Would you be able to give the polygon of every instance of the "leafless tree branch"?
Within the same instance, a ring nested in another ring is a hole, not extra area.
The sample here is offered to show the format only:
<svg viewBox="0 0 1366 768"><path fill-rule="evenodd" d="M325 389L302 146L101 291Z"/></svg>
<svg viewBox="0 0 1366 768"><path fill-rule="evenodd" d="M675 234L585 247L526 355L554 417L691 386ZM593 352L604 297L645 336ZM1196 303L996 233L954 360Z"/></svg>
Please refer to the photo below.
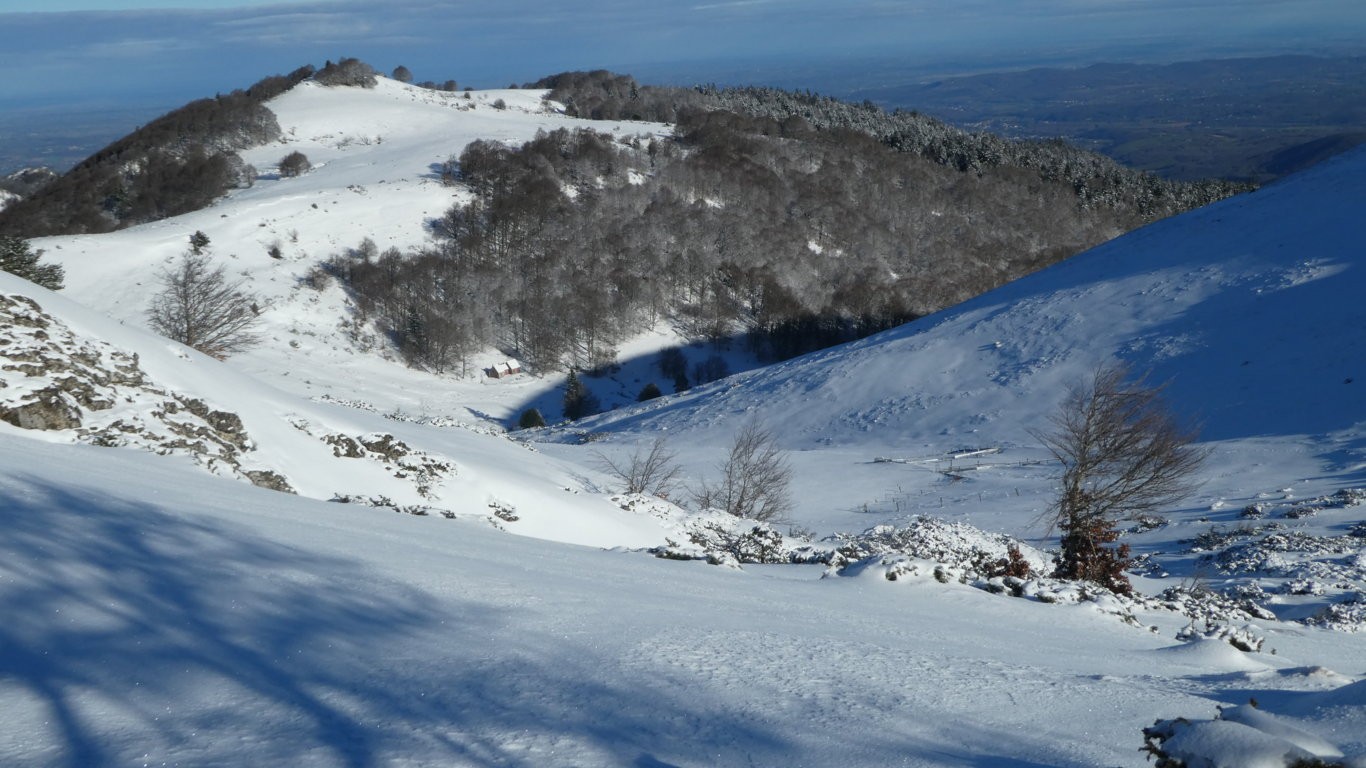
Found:
<svg viewBox="0 0 1366 768"><path fill-rule="evenodd" d="M694 493L695 500L700 507L721 509L733 515L760 521L782 520L790 510L792 505L789 487L791 468L771 432L751 420L737 433L725 463L719 465L721 479L715 486L705 482Z"/></svg>
<svg viewBox="0 0 1366 768"><path fill-rule="evenodd" d="M621 481L626 493L645 493L667 499L676 487L680 471L675 454L668 446L665 437L659 436L648 447L640 446L625 460L616 460L600 452L596 454L598 466Z"/></svg>

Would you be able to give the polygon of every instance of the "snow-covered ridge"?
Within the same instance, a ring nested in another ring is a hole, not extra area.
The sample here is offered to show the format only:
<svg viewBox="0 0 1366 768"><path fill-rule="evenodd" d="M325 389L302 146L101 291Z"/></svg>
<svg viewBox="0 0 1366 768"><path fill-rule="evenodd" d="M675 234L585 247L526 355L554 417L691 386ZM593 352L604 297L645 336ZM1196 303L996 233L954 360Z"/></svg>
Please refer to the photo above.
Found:
<svg viewBox="0 0 1366 768"><path fill-rule="evenodd" d="M1366 203L1366 151L1359 150L1268 188L1150 226L944 312L858 342L733 377L679 396L600 416L577 427L595 434L601 451L666 434L700 467L729 440L738 421L765 423L792 452L799 523L821 530L862 530L870 518L902 524L919 513L965 521L1050 546L1041 517L1053 499L1054 471L1032 430L1045 429L1063 395L1106 360L1119 360L1166 387L1165 396L1179 414L1203 424L1202 438L1213 453L1197 492L1182 506L1126 535L1150 581L1139 589L1157 595L1181 580L1213 579L1214 588L1285 619L1354 630L1366 619L1366 578L1358 487L1366 470L1366 333L1366 267L1357 220Z"/></svg>
<svg viewBox="0 0 1366 768"><path fill-rule="evenodd" d="M381 341L353 323L346 293L320 273L318 265L370 239L381 252L392 247L404 252L429 242L429 223L462 198L463 191L442 181L440 166L477 139L521 144L541 130L587 128L623 137L668 133L668 125L568 118L542 99L544 91L511 89L452 93L425 89L380 77L374 88L328 87L307 81L267 103L283 130L282 140L240 153L258 172L254 187L234 191L204 210L103 235L37 238L32 245L67 268L66 295L123 323L145 327L144 311L157 286L156 271L185 252L188 236L199 230L210 238L213 259L260 299L264 344L234 359L234 366L292 393L374 402L383 410L399 409L473 421L486 413L506 423L513 407L554 385L525 377L494 384L477 373L505 355L492 350L473 366L465 382L406 369ZM277 165L290 152L303 152L313 168L298 177L280 178Z"/></svg>

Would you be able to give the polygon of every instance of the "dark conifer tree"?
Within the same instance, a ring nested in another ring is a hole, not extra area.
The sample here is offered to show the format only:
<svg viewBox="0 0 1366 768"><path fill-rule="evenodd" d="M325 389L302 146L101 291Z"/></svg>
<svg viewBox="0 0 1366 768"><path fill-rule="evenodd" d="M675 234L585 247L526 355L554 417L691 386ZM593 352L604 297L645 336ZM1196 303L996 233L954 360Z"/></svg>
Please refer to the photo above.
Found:
<svg viewBox="0 0 1366 768"><path fill-rule="evenodd" d="M534 408L529 408L521 414L518 424L519 429L528 429L545 427L547 425L542 415L538 409Z"/></svg>
<svg viewBox="0 0 1366 768"><path fill-rule="evenodd" d="M638 395L637 402L643 402L657 398L663 394L659 387L653 381L644 386Z"/></svg>
<svg viewBox="0 0 1366 768"><path fill-rule="evenodd" d="M596 397L582 382L575 371L570 370L567 377L566 386L563 402L563 410L565 418L573 421L595 413L600 409L600 403Z"/></svg>
<svg viewBox="0 0 1366 768"><path fill-rule="evenodd" d="M62 266L53 264L38 264L42 251L33 252L28 242L22 238L0 235L0 270L10 273L51 290L60 290L64 283L64 270Z"/></svg>

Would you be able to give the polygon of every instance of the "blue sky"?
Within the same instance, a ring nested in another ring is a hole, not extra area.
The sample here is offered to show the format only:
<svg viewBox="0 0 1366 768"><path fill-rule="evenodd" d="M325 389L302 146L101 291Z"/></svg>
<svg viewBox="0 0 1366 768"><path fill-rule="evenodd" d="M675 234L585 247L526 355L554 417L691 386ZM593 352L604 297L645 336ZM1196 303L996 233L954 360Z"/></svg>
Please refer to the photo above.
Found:
<svg viewBox="0 0 1366 768"><path fill-rule="evenodd" d="M395 0L391 2L269 2L166 0L85 3L78 0L0 0L0 109L36 104L161 99L171 104L247 85L262 77L344 56L356 56L385 71L404 63L421 80L456 80L463 85L500 86L570 69L604 68L650 74L642 79L684 81L716 71L736 71L736 61L755 71L791 66L817 72L827 64L859 57L897 57L919 67L940 61L970 68L1038 62L1196 58L1270 52L1366 52L1366 3L1361 0L795 0L581 0L575 4L537 0Z"/></svg>
<svg viewBox="0 0 1366 768"><path fill-rule="evenodd" d="M286 4L289 0L141 0L134 2L93 2L85 0L0 0L0 12L55 12L78 11L116 11L125 10L237 8Z"/></svg>

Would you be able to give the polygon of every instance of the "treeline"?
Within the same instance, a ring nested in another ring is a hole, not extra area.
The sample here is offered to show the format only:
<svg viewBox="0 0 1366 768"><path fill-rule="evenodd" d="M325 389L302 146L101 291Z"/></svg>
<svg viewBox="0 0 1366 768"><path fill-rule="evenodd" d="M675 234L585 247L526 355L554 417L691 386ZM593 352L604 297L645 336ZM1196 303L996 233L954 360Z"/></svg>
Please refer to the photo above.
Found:
<svg viewBox="0 0 1366 768"><path fill-rule="evenodd" d="M680 115L675 136L618 139L588 131L555 130L517 149L477 140L447 166L447 174L469 186L473 200L453 207L434 224L437 245L414 255L360 248L335 260L331 268L351 289L362 312L389 333L410 363L436 370L460 369L476 350L495 345L543 371L564 367L592 370L614 361L617 342L662 320L692 337L720 340L741 337L760 355L775 360L866 335L964 300L1112 237L1133 225L1121 211L1081 206L1071 185L1013 165L985 167L969 172L894 148L865 132L846 128L814 129L808 121L693 109Z"/></svg>
<svg viewBox="0 0 1366 768"><path fill-rule="evenodd" d="M22 169L0 179L0 190L7 191L20 198L30 196L42 188L59 178L59 174L47 167Z"/></svg>
<svg viewBox="0 0 1366 768"><path fill-rule="evenodd" d="M314 74L313 66L305 66L288 75L268 77L245 90L194 101L155 120L87 158L68 173L0 213L0 233L26 237L104 232L201 209L235 186L249 184L254 174L236 154L239 150L278 139L281 130L273 114L263 104Z"/></svg>
<svg viewBox="0 0 1366 768"><path fill-rule="evenodd" d="M971 133L918 113L899 110L888 113L870 102L855 104L807 92L792 92L760 87L726 88L703 86L691 89L641 86L628 76L598 71L561 73L529 85L549 89L548 99L564 104L568 114L597 119L632 119L674 123L697 119L697 114L721 111L763 120L760 131L855 131L867 135L897 151L914 154L960 171L980 173L996 168L1011 167L1030 170L1048 181L1060 181L1070 186L1084 207L1108 208L1124 217L1130 228L1213 202L1251 188L1245 184L1224 181L1176 182L1122 166L1102 154L1077 148L1060 140L1010 140L988 133Z"/></svg>

